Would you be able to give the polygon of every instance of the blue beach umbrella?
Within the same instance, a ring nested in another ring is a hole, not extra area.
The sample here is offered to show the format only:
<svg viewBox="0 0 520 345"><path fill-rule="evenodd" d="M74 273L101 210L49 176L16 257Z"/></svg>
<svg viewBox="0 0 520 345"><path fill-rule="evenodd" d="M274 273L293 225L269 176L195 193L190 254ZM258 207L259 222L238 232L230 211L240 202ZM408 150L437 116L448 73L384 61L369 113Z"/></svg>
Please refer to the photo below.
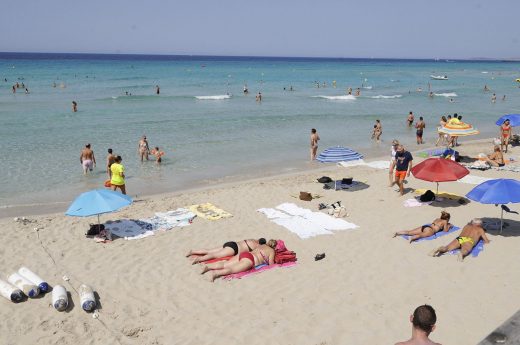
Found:
<svg viewBox="0 0 520 345"><path fill-rule="evenodd" d="M338 146L336 147L332 147L325 150L317 156L317 160L323 163L338 162L347 161L358 160L363 158L363 156L357 152L345 147Z"/></svg>
<svg viewBox="0 0 520 345"><path fill-rule="evenodd" d="M506 119L509 119L510 121L510 125L514 127L519 126L520 126L520 114L508 114L501 117L496 121L496 125L502 125Z"/></svg>
<svg viewBox="0 0 520 345"><path fill-rule="evenodd" d="M104 189L100 189L83 193L75 199L68 209L65 214L70 216L89 217L87 216L97 215L99 224L99 215L115 211L132 203L132 198L128 196L114 191Z"/></svg>
<svg viewBox="0 0 520 345"><path fill-rule="evenodd" d="M512 179L496 179L483 182L471 190L466 196L471 200L484 204L497 204L520 203L520 181ZM503 215L504 207L502 207L501 216L501 223L500 232L502 232L503 222Z"/></svg>

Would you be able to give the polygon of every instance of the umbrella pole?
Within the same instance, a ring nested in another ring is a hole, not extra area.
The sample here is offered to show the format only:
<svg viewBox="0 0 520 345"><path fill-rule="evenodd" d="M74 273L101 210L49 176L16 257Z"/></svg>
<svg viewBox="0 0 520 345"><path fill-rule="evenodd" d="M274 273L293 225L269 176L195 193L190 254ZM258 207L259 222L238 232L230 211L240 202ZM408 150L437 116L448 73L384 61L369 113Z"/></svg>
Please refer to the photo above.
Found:
<svg viewBox="0 0 520 345"><path fill-rule="evenodd" d="M437 196L439 192L438 191L439 187L439 183L437 182L436 181L437 186L437 190L436 195Z"/></svg>
<svg viewBox="0 0 520 345"><path fill-rule="evenodd" d="M99 214L97 215L98 219L98 230L100 227L100 218Z"/></svg>
<svg viewBox="0 0 520 345"><path fill-rule="evenodd" d="M505 210L501 209L501 223L500 230L500 234L502 234L503 226L503 213L504 211Z"/></svg>

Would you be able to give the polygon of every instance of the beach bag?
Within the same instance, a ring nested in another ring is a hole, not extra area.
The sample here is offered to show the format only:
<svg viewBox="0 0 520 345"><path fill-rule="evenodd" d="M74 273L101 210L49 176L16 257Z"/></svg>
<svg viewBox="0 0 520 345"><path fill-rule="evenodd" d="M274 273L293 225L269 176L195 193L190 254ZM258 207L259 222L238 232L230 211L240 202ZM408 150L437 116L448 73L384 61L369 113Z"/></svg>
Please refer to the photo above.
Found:
<svg viewBox="0 0 520 345"><path fill-rule="evenodd" d="M351 185L353 181L353 178L351 177L349 178L343 178L341 182L341 184Z"/></svg>
<svg viewBox="0 0 520 345"><path fill-rule="evenodd" d="M419 198L421 202L430 202L435 200L435 194L430 190L428 190L423 194Z"/></svg>
<svg viewBox="0 0 520 345"><path fill-rule="evenodd" d="M316 180L320 183L329 183L333 181L330 177L326 176L323 176L319 178Z"/></svg>
<svg viewBox="0 0 520 345"><path fill-rule="evenodd" d="M98 235L101 231L105 229L105 228L104 224L90 224L90 228L86 234L86 236L94 236Z"/></svg>
<svg viewBox="0 0 520 345"><path fill-rule="evenodd" d="M311 201L312 199L312 195L308 192L300 192L299 199L302 200L307 201Z"/></svg>

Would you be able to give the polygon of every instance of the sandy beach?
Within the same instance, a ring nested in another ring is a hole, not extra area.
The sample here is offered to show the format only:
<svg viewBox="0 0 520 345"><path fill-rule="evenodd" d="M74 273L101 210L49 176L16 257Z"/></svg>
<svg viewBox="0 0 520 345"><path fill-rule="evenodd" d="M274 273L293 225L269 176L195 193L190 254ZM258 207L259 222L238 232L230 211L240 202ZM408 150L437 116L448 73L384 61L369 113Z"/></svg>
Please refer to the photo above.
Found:
<svg viewBox="0 0 520 345"><path fill-rule="evenodd" d="M402 202L414 196L413 189L424 188L435 190L435 184L410 177L406 185L408 193L400 197L395 187L388 187L388 171L364 166L344 168L330 163L315 170L239 182L224 181L220 184L187 192L139 198L130 206L114 213L102 215L101 221L151 217L155 213L210 201L234 216L214 221L196 217L191 225L162 232L143 239L131 241L118 238L109 243L97 243L83 235L96 217L84 218L67 217L62 213L41 215L28 215L26 224L9 217L0 219L2 245L0 266L4 277L24 265L35 271L52 285L63 284L71 294L72 304L68 311L60 313L52 308L50 294L17 304L1 299L1 344L239 344L390 344L409 338L411 328L408 317L419 304L430 304L437 310L438 323L430 338L444 344L475 344L518 310L520 274L516 260L520 241L518 215L505 215L508 225L500 236L497 231L489 231L490 242L477 257L469 257L461 264L453 254L435 258L426 255L433 249L454 239L457 232L435 240L410 244L402 238L391 238L395 231L409 229L431 222L445 209L452 214L451 223L461 228L474 217L499 218L500 208L472 202L463 205L447 199L426 206L406 208ZM200 272L200 265L191 265L185 254L191 248L216 247L227 241L259 237L283 239L287 247L297 253L299 264L229 281L219 279L212 284ZM271 221L257 210L289 202L317 212L319 203L333 203L340 199L350 215L344 219L359 226L355 229L304 239ZM368 185L366 189L341 191L325 190L315 180L323 175L337 179L351 177ZM98 319L82 310L76 291L81 283L91 284L99 296ZM458 150L464 155L475 157L481 152L490 153L492 146L491 139L471 142L464 140ZM476 185L457 182L440 183L440 189L463 196ZM481 171L471 170L471 175L492 178L517 178L518 173L493 170ZM309 202L294 198L301 190L322 196ZM516 157L520 149L514 146L505 157ZM327 253L323 260L315 261L314 256L319 253ZM414 164L423 159L414 155Z"/></svg>

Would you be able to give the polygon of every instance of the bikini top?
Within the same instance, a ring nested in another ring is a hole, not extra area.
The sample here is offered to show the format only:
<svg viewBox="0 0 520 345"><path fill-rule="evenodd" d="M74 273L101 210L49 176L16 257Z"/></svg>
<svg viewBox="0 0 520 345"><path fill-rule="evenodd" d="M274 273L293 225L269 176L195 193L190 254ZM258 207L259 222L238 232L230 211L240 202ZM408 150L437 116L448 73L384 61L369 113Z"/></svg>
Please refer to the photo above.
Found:
<svg viewBox="0 0 520 345"><path fill-rule="evenodd" d="M253 250L249 245L247 241L248 240L244 240L245 243L247 247L249 252L251 252Z"/></svg>

